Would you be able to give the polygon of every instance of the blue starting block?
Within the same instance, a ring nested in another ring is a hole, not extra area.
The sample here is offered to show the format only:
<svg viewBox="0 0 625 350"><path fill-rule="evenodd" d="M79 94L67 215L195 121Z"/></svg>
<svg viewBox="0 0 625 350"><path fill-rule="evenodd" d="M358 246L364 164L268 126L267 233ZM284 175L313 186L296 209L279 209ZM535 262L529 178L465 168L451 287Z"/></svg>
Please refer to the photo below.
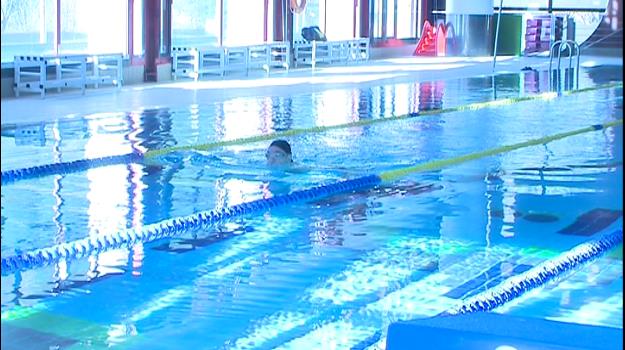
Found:
<svg viewBox="0 0 625 350"><path fill-rule="evenodd" d="M623 328L615 328L585 325L540 319L514 316L489 312L476 312L467 314L452 316L436 316L430 318L392 323L388 329L386 344L386 350L421 349L454 350L458 349L467 350L539 350L623 349Z"/></svg>

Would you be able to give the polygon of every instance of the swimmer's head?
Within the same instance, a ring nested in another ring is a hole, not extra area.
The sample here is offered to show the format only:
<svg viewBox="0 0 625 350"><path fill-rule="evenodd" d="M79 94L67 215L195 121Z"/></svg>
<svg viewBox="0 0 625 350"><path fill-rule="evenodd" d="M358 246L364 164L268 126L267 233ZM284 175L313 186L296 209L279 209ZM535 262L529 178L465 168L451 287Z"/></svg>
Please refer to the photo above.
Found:
<svg viewBox="0 0 625 350"><path fill-rule="evenodd" d="M267 165L285 165L289 164L293 162L292 157L292 153L290 144L287 141L280 139L273 141L268 148L266 152Z"/></svg>

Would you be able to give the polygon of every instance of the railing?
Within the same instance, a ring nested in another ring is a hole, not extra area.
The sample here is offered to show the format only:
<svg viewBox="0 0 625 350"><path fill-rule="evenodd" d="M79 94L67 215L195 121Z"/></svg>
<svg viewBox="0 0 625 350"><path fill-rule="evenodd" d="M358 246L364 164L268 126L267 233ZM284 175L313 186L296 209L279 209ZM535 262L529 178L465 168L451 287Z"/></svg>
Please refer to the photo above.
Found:
<svg viewBox="0 0 625 350"><path fill-rule="evenodd" d="M498 45L499 33L500 25L500 21L502 13L503 4L503 0L500 0L500 3L498 12L498 16L496 26L495 37L494 46L493 61L492 74L494 80L495 69L496 67L496 62ZM493 87L494 89L494 85L493 83Z"/></svg>
<svg viewBox="0 0 625 350"><path fill-rule="evenodd" d="M570 78L568 73L571 73L573 56L577 57L575 73L575 79L576 88L579 88L579 71L581 48L574 40L558 40L553 43L550 48L549 74L549 78L552 79L552 68L554 55L554 51L557 50L557 67L555 71L556 79L550 83L550 86L554 87L553 83L557 82L556 90L559 90L559 86L561 67L562 52L567 52L569 57L569 64L568 68L565 72L565 79ZM569 84L564 85L571 88L572 82L569 80Z"/></svg>

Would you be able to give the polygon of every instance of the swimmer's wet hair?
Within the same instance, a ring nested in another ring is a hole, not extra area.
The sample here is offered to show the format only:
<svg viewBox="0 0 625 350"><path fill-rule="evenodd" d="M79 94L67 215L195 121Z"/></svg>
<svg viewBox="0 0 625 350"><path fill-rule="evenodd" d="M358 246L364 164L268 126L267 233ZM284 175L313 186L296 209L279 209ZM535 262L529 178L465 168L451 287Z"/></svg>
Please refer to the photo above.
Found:
<svg viewBox="0 0 625 350"><path fill-rule="evenodd" d="M291 147L289 143L285 140L279 139L278 140L274 140L270 145L269 147L270 147L274 146L279 148L285 152L286 153L290 155L292 154Z"/></svg>

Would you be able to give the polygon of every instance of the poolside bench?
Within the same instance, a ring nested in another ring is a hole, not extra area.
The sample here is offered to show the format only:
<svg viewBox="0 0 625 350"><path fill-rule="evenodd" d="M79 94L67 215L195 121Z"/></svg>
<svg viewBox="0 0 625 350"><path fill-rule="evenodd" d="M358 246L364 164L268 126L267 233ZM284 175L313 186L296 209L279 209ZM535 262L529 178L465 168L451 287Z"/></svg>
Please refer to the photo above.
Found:
<svg viewBox="0 0 625 350"><path fill-rule="evenodd" d="M114 85L118 88L121 88L123 80L123 55L120 53L116 53L112 54L100 54L87 56L87 69L86 82L87 86L92 85L97 88L102 84L109 84Z"/></svg>
<svg viewBox="0 0 625 350"><path fill-rule="evenodd" d="M224 48L220 47L204 48L182 47L172 47L172 73L174 80L180 77L189 77L198 80L201 75L208 74L213 74L224 75L225 67L226 54Z"/></svg>
<svg viewBox="0 0 625 350"><path fill-rule="evenodd" d="M225 58L224 72L235 71L241 71L247 74L249 57L248 51L248 47L244 46L238 47L224 47Z"/></svg>
<svg viewBox="0 0 625 350"><path fill-rule="evenodd" d="M268 75L272 68L283 68L288 70L290 59L290 45L286 42L276 42L264 44L247 46L199 47L172 47L172 74L174 79L181 77L189 77L197 80L206 74L216 74L222 76L228 72L237 71L248 73L250 69L264 69Z"/></svg>
<svg viewBox="0 0 625 350"><path fill-rule="evenodd" d="M364 61L369 59L369 40L366 38L359 38L359 39L336 41L299 41L294 43L294 62L295 66L310 66L313 70L318 63L340 63L347 64L353 62Z"/></svg>
<svg viewBox="0 0 625 350"><path fill-rule="evenodd" d="M123 80L122 69L122 53L118 54L79 54L36 56L19 55L14 57L14 87L15 95L19 97L20 92L38 92L44 98L47 89L55 88L59 91L63 88L79 88L84 95L87 85L92 85L97 88L102 84L112 84L120 88Z"/></svg>
<svg viewBox="0 0 625 350"><path fill-rule="evenodd" d="M370 56L369 49L369 38L360 38L358 39L350 40L349 43L350 47L349 51L350 53L349 60L357 62L360 61L365 61L369 60Z"/></svg>
<svg viewBox="0 0 625 350"><path fill-rule="evenodd" d="M268 75L273 68L282 68L288 71L290 66L290 45L286 42L275 42L261 45L257 45L248 47L248 69L264 69Z"/></svg>

